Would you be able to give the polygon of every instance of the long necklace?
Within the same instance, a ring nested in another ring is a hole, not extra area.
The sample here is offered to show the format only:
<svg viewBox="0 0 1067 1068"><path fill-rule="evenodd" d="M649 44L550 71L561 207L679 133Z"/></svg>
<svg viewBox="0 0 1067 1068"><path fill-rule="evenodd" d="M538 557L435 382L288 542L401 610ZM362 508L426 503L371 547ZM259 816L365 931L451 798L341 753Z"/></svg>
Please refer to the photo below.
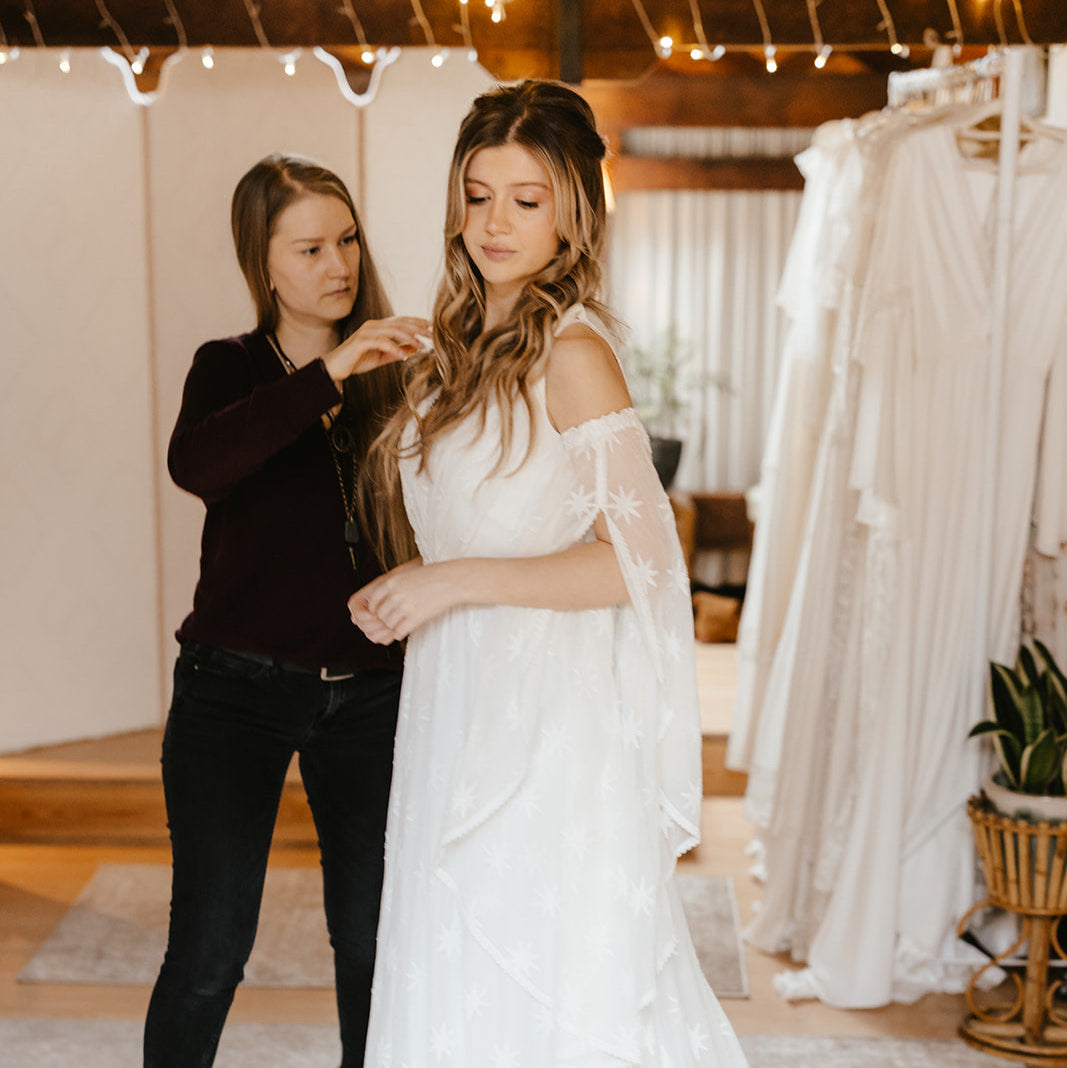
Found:
<svg viewBox="0 0 1067 1068"><path fill-rule="evenodd" d="M330 413L325 413L323 419L331 456L337 476L345 517L345 541L353 568L358 571L358 565L355 552L360 540L360 527L356 515L356 495L355 488L356 478L354 448L355 442L351 430ZM267 339L280 361L287 374L292 374L298 369L282 349L273 332L267 334ZM349 496L341 460L342 453L350 458L352 471L352 492Z"/></svg>

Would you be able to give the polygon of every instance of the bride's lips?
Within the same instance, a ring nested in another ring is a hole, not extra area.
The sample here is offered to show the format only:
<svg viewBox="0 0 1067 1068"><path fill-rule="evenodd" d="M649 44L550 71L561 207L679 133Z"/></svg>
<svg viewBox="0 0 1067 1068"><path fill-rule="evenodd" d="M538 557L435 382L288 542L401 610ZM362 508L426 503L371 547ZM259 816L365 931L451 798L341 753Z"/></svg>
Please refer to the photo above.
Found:
<svg viewBox="0 0 1067 1068"><path fill-rule="evenodd" d="M506 248L494 246L482 246L483 253L489 260L497 262L502 261L513 254L513 250Z"/></svg>

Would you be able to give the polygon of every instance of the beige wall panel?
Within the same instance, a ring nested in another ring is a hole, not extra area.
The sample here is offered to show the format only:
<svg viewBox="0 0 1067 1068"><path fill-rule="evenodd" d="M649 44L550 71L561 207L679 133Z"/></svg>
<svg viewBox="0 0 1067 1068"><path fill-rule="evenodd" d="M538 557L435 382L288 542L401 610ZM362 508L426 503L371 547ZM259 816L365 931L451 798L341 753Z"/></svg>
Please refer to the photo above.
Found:
<svg viewBox="0 0 1067 1068"><path fill-rule="evenodd" d="M157 722L160 698L157 629L156 554L142 168L143 114L128 98L117 72L94 51L74 52L70 74L59 73L59 51L25 49L21 58L0 68L0 141L4 146L0 191L4 219L0 250L0 360L4 381L0 404L0 752L37 744L122 731Z"/></svg>
<svg viewBox="0 0 1067 1068"><path fill-rule="evenodd" d="M429 316L441 265L445 195L448 170L459 125L474 98L495 84L491 75L459 49L439 68L432 67L430 49L409 49L386 70L373 105L366 110L365 141L365 198L361 206L372 247L397 312Z"/></svg>

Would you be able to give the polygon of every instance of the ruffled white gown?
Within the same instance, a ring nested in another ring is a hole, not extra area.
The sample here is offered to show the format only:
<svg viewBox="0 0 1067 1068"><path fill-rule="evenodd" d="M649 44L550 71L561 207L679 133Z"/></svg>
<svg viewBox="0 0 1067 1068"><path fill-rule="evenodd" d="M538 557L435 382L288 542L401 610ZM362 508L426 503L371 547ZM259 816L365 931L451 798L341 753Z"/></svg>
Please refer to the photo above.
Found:
<svg viewBox="0 0 1067 1068"><path fill-rule="evenodd" d="M487 1068L744 1067L742 1048L700 971L672 878L676 857L697 842L702 789L688 580L669 504L651 464L647 435L632 409L597 418L559 435L546 417L543 379L532 387L533 415L517 404L512 454L499 472L491 475L500 448L499 412L491 410L484 432L472 419L439 438L423 473L413 461L401 464L405 502L425 562L468 556L529 556L552 553L587 539L598 511L605 514L631 599L629 606L587 611L560 611L494 606L459 608L417 630L408 645L386 848L386 871L366 1065L378 1068L445 1066ZM579 320L608 335L583 308L573 308L556 329Z"/></svg>

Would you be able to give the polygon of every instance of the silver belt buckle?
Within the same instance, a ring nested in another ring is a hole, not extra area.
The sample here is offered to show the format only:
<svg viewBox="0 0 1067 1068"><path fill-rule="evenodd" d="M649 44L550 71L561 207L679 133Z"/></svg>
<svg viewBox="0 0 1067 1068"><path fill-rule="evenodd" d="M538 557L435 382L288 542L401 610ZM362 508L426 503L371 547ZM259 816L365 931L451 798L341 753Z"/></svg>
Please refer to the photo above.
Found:
<svg viewBox="0 0 1067 1068"><path fill-rule="evenodd" d="M332 681L340 681L350 679L354 677L354 672L330 675L328 667L320 667L320 679L327 682Z"/></svg>

